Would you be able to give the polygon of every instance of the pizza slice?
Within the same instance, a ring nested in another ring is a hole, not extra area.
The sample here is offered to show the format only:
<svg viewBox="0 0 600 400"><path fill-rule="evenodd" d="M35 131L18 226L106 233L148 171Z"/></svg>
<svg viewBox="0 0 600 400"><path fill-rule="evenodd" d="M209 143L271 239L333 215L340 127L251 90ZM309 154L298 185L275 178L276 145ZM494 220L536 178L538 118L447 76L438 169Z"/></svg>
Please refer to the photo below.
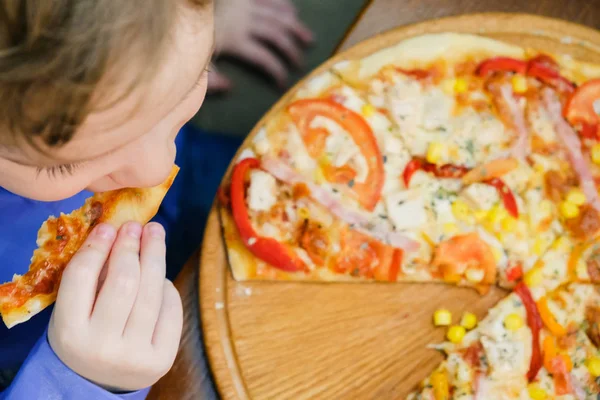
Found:
<svg viewBox="0 0 600 400"><path fill-rule="evenodd" d="M44 222L38 233L37 242L38 247L34 252L28 272L23 275L14 275L12 282L0 284L0 315L8 328L27 321L55 301L62 273L71 258L84 242L92 228L99 223L109 223L118 228L129 220L145 224L156 214L179 169L175 165L170 175L161 185L146 189L129 188L95 194L84 202L83 206L67 215L62 214L58 217L51 217Z"/></svg>
<svg viewBox="0 0 600 400"><path fill-rule="evenodd" d="M600 387L596 381L600 370L599 366L598 333L600 294L593 285L573 284L559 289L536 300L525 284L519 284L513 292L491 309L479 325L464 336L436 347L446 353L447 358L430 376L423 381L418 391L408 396L411 400L468 399L525 399L554 398L558 396L573 396L563 398L595 399L600 392Z"/></svg>

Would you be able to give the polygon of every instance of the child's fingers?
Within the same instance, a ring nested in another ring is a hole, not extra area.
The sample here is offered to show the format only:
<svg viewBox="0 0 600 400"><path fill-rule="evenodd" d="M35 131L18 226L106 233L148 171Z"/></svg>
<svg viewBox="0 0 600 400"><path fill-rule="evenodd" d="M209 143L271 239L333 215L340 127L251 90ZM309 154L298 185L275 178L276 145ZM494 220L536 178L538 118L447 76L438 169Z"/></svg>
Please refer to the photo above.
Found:
<svg viewBox="0 0 600 400"><path fill-rule="evenodd" d="M140 284L136 299L125 329L125 335L149 342L152 338L153 332L157 322L163 300L163 287L165 279L166 269L166 259L165 232L163 227L157 223L150 223L144 228L140 254Z"/></svg>
<svg viewBox="0 0 600 400"><path fill-rule="evenodd" d="M94 228L80 249L72 258L63 273L54 312L57 323L68 322L72 324L77 319L86 320L90 317L96 295L96 290L99 275L108 257L116 236L115 228L107 224L100 224Z"/></svg>
<svg viewBox="0 0 600 400"><path fill-rule="evenodd" d="M139 256L142 227L138 222L128 222L120 229L109 258L106 278L99 293L93 310L91 323L93 328L99 331L121 336L138 292L140 276L140 265Z"/></svg>
<svg viewBox="0 0 600 400"><path fill-rule="evenodd" d="M177 353L181 336L183 317L183 312L181 299L177 290L171 282L165 278L163 286L163 300L158 320L154 332L152 343L156 350L167 360L173 361Z"/></svg>

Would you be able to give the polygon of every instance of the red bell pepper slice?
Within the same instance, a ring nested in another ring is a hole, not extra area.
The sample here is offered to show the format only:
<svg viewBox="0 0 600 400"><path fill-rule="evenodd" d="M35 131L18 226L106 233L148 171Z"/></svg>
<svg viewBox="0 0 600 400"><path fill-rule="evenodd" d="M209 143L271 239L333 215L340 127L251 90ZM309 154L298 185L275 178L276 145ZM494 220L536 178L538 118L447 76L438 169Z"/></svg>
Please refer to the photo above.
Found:
<svg viewBox="0 0 600 400"><path fill-rule="evenodd" d="M551 370L549 371L553 376L554 383L555 387L555 394L560 395L564 395L573 393L573 388L568 368L564 358L559 355L554 357L553 357L550 363Z"/></svg>
<svg viewBox="0 0 600 400"><path fill-rule="evenodd" d="M527 75L531 76L552 87L553 87L560 92L569 93L573 93L575 90L575 85L559 73L556 68L550 66L544 61L537 61L534 59L528 63Z"/></svg>
<svg viewBox="0 0 600 400"><path fill-rule="evenodd" d="M520 263L516 263L518 264L513 265L508 268L506 273L507 279L510 282L515 282L520 279L522 278L523 274L522 266Z"/></svg>
<svg viewBox="0 0 600 400"><path fill-rule="evenodd" d="M403 172L403 180L407 188L413 175L418 169L432 174L437 177L444 178L462 178L469 170L469 168L463 166L459 166L451 164L447 164L439 166L436 165L419 158L413 158L406 166Z"/></svg>
<svg viewBox="0 0 600 400"><path fill-rule="evenodd" d="M309 126L316 116L321 116L333 120L347 132L358 146L368 166L368 174L364 183L357 183L353 180L348 184L357 196L359 201L367 210L372 211L380 199L385 177L383 159L375 137L371 128L362 116L329 99L301 99L288 106L288 111L298 128L307 147L315 149L315 145L311 141L311 136L323 137L314 134L314 130ZM320 151L313 150L313 157L319 152L323 151L325 141L321 140Z"/></svg>
<svg viewBox="0 0 600 400"><path fill-rule="evenodd" d="M527 62L507 57L494 57L496 58L491 58L484 61L478 66L477 70L477 74L482 77L485 77L492 73L497 72L513 72L523 74L525 74L527 70Z"/></svg>
<svg viewBox="0 0 600 400"><path fill-rule="evenodd" d="M596 111L594 107L595 102L600 105L600 79L597 79L589 81L578 87L568 101L564 111L564 115L569 122L574 126L581 125L581 131L582 136L596 139L600 138L600 115Z"/></svg>
<svg viewBox="0 0 600 400"><path fill-rule="evenodd" d="M260 164L259 160L255 158L248 158L239 162L234 168L232 174L230 190L230 201L233 217L242 241L252 254L276 268L290 272L300 271L305 269L305 264L292 249L272 238L259 236L253 227L251 222L246 204L246 176L251 169L259 168Z"/></svg>
<svg viewBox="0 0 600 400"><path fill-rule="evenodd" d="M500 178L494 178L484 182L485 183L495 187L497 190L503 202L504 207L505 207L509 214L515 218L519 218L518 206L515 198L511 190Z"/></svg>
<svg viewBox="0 0 600 400"><path fill-rule="evenodd" d="M422 169L422 163L420 159L414 158L406 165L404 170L403 173L403 180L406 187L408 188L412 177L415 172L421 169Z"/></svg>
<svg viewBox="0 0 600 400"><path fill-rule="evenodd" d="M554 60L554 58L548 55L544 54L541 54L533 58L528 61L529 65L534 64L539 64L558 72L559 71L559 67L558 63Z"/></svg>
<svg viewBox="0 0 600 400"><path fill-rule="evenodd" d="M444 178L461 178L471 170L467 167L448 164L438 166L419 158L413 158L406 166L403 172L403 180L406 187L408 187L412 177L417 170L422 170L432 174L437 177ZM511 216L517 219L519 215L517 202L510 188L499 178L494 178L483 182L496 188L505 207Z"/></svg>
<svg viewBox="0 0 600 400"><path fill-rule="evenodd" d="M526 309L528 325L532 333L532 353L529 370L527 376L529 382L533 381L536 377L543 364L543 358L541 350L540 337L540 331L542 328L543 323L535 302L527 286L522 281L515 287L514 291L520 298Z"/></svg>

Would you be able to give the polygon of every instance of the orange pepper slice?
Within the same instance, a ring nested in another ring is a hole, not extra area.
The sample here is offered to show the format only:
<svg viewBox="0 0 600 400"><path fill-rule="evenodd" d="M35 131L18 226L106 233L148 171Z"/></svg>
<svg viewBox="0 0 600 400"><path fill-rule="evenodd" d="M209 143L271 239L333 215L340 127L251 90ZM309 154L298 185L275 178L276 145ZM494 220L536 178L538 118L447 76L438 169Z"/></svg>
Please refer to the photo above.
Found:
<svg viewBox="0 0 600 400"><path fill-rule="evenodd" d="M556 321L556 319L550 310L548 306L548 301L546 297L542 297L537 303L537 307L542 320L544 324L548 329L552 333L557 336L563 336L568 333L566 328Z"/></svg>

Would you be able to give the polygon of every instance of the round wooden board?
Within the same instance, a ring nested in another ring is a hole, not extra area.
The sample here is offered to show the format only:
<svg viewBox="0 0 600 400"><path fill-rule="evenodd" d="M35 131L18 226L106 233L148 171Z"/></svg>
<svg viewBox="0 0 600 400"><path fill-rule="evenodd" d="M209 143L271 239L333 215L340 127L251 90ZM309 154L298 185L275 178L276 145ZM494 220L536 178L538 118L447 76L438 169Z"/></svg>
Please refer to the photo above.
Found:
<svg viewBox="0 0 600 400"><path fill-rule="evenodd" d="M437 308L447 307L457 319L464 310L475 312L480 319L506 293L497 288L482 298L472 290L434 284L328 284L248 282L236 282L232 278L227 261L217 212L214 208L208 221L201 257L200 296L201 317L208 356L220 394L227 399L403 399L442 360L442 356L426 346L443 340L444 330L432 327L431 315ZM367 40L328 61L310 75L318 74L342 59L361 57L410 37L426 33L449 31L480 34L519 45L552 52L569 54L584 61L600 63L600 32L567 22L529 15L493 13L451 17L399 28ZM267 119L286 103L293 89L262 119Z"/></svg>

